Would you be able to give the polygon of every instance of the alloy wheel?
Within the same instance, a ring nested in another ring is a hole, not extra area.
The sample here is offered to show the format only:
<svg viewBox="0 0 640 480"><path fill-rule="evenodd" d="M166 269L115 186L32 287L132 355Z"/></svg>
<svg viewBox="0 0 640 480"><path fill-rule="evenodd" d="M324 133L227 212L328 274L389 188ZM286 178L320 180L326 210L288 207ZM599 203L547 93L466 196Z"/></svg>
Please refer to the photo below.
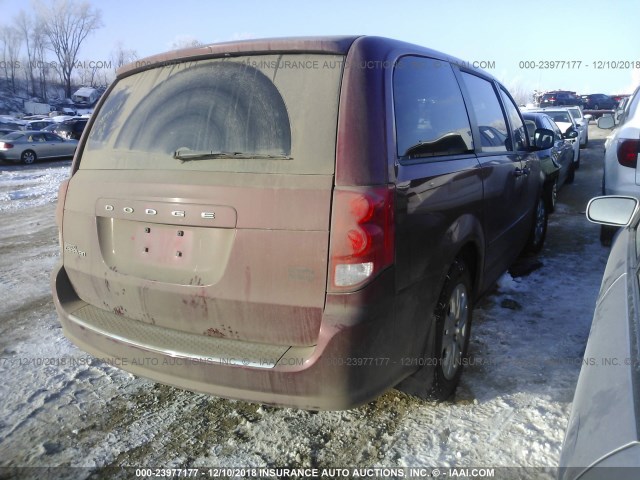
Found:
<svg viewBox="0 0 640 480"><path fill-rule="evenodd" d="M461 364L468 328L469 309L468 298L468 294L465 284L459 283L452 291L449 299L447 312L444 322L442 341L442 354L441 358L444 377L449 380L453 378Z"/></svg>

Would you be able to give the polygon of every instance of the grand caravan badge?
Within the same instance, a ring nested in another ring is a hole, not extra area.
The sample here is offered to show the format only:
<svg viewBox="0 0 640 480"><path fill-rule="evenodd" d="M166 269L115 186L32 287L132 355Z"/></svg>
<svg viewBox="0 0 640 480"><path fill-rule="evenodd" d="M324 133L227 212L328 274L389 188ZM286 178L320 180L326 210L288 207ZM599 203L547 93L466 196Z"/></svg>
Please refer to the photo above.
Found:
<svg viewBox="0 0 640 480"><path fill-rule="evenodd" d="M75 254L81 257L85 257L87 256L86 252L79 249L76 245L73 245L66 243L64 245L64 250L69 253L74 254Z"/></svg>

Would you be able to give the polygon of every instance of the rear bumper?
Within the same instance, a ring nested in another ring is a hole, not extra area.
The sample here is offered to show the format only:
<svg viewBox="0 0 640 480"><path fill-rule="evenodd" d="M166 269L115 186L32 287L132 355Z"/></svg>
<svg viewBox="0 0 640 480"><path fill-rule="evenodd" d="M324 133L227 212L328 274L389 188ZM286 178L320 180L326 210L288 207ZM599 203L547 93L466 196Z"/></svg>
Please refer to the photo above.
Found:
<svg viewBox="0 0 640 480"><path fill-rule="evenodd" d="M65 334L77 346L104 361L130 372L162 383L218 396L276 405L318 410L338 410L351 408L371 400L416 370L405 359L408 354L406 349L415 335L408 329L399 327L394 316L393 284L394 275L392 269L384 272L363 290L354 293L328 295L317 345L307 347L293 347L262 344L210 337L177 331L130 319L92 306L78 298L62 265L52 273L52 286L56 308Z"/></svg>

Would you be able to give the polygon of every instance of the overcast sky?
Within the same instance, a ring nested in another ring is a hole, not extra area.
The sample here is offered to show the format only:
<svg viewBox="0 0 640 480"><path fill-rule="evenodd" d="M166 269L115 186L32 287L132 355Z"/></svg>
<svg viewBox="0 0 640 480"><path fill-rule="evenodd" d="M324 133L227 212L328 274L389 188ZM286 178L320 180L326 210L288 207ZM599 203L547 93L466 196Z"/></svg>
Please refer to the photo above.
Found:
<svg viewBox="0 0 640 480"><path fill-rule="evenodd" d="M640 82L640 69L628 68L640 65L640 0L597 1L593 0L565 1L447 0L399 1L354 0L350 1L324 0L298 1L270 0L203 1L193 0L114 0L107 2L90 0L102 13L103 27L87 39L80 53L80 60L108 61L117 43L121 42L126 49L135 50L140 58L168 50L176 41L194 39L204 43L210 43L237 39L307 35L367 34L390 37L418 44L468 60L496 65L488 71L511 88L575 90L579 93L630 93ZM31 10L31 3L24 0L0 0L0 24L8 25L20 9ZM538 61L567 61L563 69L538 68Z"/></svg>

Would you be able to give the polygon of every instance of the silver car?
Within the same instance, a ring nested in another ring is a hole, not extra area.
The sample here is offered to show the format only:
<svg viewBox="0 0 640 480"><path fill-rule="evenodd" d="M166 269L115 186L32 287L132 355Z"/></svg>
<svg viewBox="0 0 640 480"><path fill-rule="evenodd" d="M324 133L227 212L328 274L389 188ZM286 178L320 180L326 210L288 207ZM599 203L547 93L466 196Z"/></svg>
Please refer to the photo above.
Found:
<svg viewBox="0 0 640 480"><path fill-rule="evenodd" d="M587 216L591 222L622 228L613 245L605 271L581 368L560 460L559 478L563 480L616 478L635 479L640 478L640 417L638 407L640 403L640 355L638 349L640 325L640 291L637 274L640 263L640 237L637 230L640 219L637 199L632 197L611 196L592 199L587 208Z"/></svg>
<svg viewBox="0 0 640 480"><path fill-rule="evenodd" d="M11 132L0 139L0 159L14 162L15 163L21 162L25 164L32 164L39 159L70 157L74 155L78 142L75 140L66 140L59 136L49 132L33 131Z"/></svg>
<svg viewBox="0 0 640 480"><path fill-rule="evenodd" d="M589 122L592 117L590 114L584 115L581 108L578 106L567 106L566 108L572 116L575 122L578 129L579 135L579 140L580 148L586 147L588 143L588 128Z"/></svg>

